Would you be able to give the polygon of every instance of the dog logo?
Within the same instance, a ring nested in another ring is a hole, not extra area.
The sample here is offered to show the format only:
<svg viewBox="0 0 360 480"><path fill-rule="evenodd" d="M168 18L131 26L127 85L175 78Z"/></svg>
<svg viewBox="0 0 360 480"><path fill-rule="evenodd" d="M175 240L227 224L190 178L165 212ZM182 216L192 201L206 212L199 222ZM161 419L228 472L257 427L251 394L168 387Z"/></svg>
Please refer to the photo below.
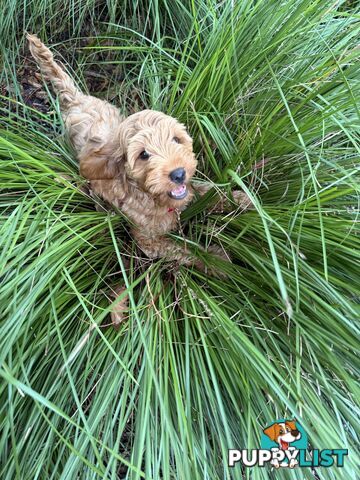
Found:
<svg viewBox="0 0 360 480"><path fill-rule="evenodd" d="M268 449L274 453L271 463L275 468L284 467L293 468L298 465L298 460L295 458L291 458L291 453L301 449L306 449L307 445L307 437L305 432L297 421L296 419L282 419L271 424L264 429L261 441L261 448ZM284 458L283 452L286 454Z"/></svg>
<svg viewBox="0 0 360 480"><path fill-rule="evenodd" d="M268 424L262 431L260 449L241 449L231 448L228 452L228 467L235 467L237 463L241 463L243 467L247 467L251 468L255 466L262 467L269 466L276 469L283 468L288 468L292 469L296 467L302 468L333 467L331 466L343 467L345 458L349 453L347 449L325 449L321 450L314 448L309 448L308 439L306 432L296 418L291 419L279 419Z"/></svg>

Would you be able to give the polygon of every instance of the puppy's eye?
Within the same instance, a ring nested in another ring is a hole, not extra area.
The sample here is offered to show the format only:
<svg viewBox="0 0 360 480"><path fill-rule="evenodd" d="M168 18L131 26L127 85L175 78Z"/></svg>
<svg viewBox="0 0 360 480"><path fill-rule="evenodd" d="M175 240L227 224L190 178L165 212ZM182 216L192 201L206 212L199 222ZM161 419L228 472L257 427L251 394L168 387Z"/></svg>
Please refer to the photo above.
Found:
<svg viewBox="0 0 360 480"><path fill-rule="evenodd" d="M145 150L141 152L139 156L140 159L143 160L148 160L150 156L150 154L146 151Z"/></svg>
<svg viewBox="0 0 360 480"><path fill-rule="evenodd" d="M180 139L179 138L175 136L176 137L173 137L172 141L178 144L180 143Z"/></svg>

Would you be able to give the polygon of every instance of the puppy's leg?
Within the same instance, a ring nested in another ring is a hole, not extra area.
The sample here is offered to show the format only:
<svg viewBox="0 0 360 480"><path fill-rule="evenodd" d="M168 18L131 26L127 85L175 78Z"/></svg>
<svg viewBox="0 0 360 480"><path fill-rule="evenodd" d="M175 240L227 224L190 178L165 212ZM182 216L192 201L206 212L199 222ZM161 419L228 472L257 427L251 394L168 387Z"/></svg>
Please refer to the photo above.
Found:
<svg viewBox="0 0 360 480"><path fill-rule="evenodd" d="M232 192L233 200L242 211L250 209L253 205L250 199L246 193L240 190L235 190ZM211 211L215 213L219 213L232 210L232 203L230 199L224 195L221 195L219 200L211 207ZM196 193L197 193L201 196L205 195L214 186L209 183L204 183L202 184L194 184L193 187Z"/></svg>
<svg viewBox="0 0 360 480"><path fill-rule="evenodd" d="M169 261L174 261L180 264L188 266L193 266L199 270L207 273L213 276L221 277L225 276L215 268L208 267L202 260L194 256L182 246L167 237L162 236L150 238L140 234L136 231L132 232L141 250L150 258L158 258L163 257ZM223 261L229 261L229 259L220 247L214 246L210 246L207 252L211 253Z"/></svg>
<svg viewBox="0 0 360 480"><path fill-rule="evenodd" d="M148 237L137 230L133 228L132 234L141 250L150 258L157 258L164 257L170 261L176 261L182 264L188 265L192 265L196 260L186 249L169 238L161 236Z"/></svg>
<svg viewBox="0 0 360 480"><path fill-rule="evenodd" d="M129 308L129 299L128 295L126 295L114 305L111 311L111 318L112 324L115 329L118 329L121 323L127 320L128 316ZM120 285L116 287L112 290L111 295L114 299L120 296L126 290L125 286Z"/></svg>

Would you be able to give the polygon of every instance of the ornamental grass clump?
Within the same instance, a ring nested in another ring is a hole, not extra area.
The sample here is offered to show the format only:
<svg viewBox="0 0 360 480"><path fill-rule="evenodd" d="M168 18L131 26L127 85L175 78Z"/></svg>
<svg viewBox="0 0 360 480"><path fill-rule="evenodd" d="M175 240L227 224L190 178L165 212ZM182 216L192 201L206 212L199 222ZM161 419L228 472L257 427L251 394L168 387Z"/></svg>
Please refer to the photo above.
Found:
<svg viewBox="0 0 360 480"><path fill-rule="evenodd" d="M359 243L358 228L359 98L359 9L355 3L323 0L267 0L218 3L214 1L125 3L35 1L30 4L7 0L0 22L1 40L0 155L0 319L0 477L6 479L138 479L255 479L290 478L355 479L358 462L358 335ZM187 125L199 163L197 177L212 181L223 190L243 189L251 198L255 209L219 214L205 212L213 200L210 194L203 197L182 213L181 230L171 235L220 274L218 278L190 268L144 258L128 236L129 224L120 213L95 208L97 199L86 193L74 154L63 132L56 98L48 91L24 47L24 30L36 32L56 53L81 87L129 112L151 107L168 113ZM296 418L308 434L311 449L349 449L343 468L296 468L292 472L227 466L229 448L258 449L263 428L278 418ZM122 282L130 302L128 319L116 331L109 323L109 289ZM231 264L201 251L199 245L219 244L232 258Z"/></svg>

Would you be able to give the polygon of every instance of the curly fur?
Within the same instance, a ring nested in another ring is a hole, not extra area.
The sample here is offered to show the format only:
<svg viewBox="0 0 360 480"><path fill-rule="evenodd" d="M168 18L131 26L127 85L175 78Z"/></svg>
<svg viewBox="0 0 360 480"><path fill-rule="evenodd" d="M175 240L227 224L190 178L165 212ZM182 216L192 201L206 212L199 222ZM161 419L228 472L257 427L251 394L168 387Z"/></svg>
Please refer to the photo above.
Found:
<svg viewBox="0 0 360 480"><path fill-rule="evenodd" d="M120 208L133 223L132 234L141 250L150 258L163 257L187 264L200 264L180 246L164 236L176 227L177 219L177 210L182 210L193 199L194 191L190 182L195 172L197 163L192 147L192 140L184 126L175 119L158 111L146 110L131 115L126 118L120 114L117 108L107 102L82 93L70 77L54 60L51 51L34 35L27 35L31 53L39 66L45 78L50 81L59 97L60 107L68 134L77 154L80 166L80 174L90 181L92 191L114 206ZM184 199L171 199L170 192L176 187L170 178L170 173L177 168L184 168L186 174L184 182L188 193ZM238 203L242 203L246 207L250 200L242 193L236 196ZM210 189L212 185L203 185L199 190L201 195ZM140 159L140 155L144 150L150 154L149 160Z"/></svg>

